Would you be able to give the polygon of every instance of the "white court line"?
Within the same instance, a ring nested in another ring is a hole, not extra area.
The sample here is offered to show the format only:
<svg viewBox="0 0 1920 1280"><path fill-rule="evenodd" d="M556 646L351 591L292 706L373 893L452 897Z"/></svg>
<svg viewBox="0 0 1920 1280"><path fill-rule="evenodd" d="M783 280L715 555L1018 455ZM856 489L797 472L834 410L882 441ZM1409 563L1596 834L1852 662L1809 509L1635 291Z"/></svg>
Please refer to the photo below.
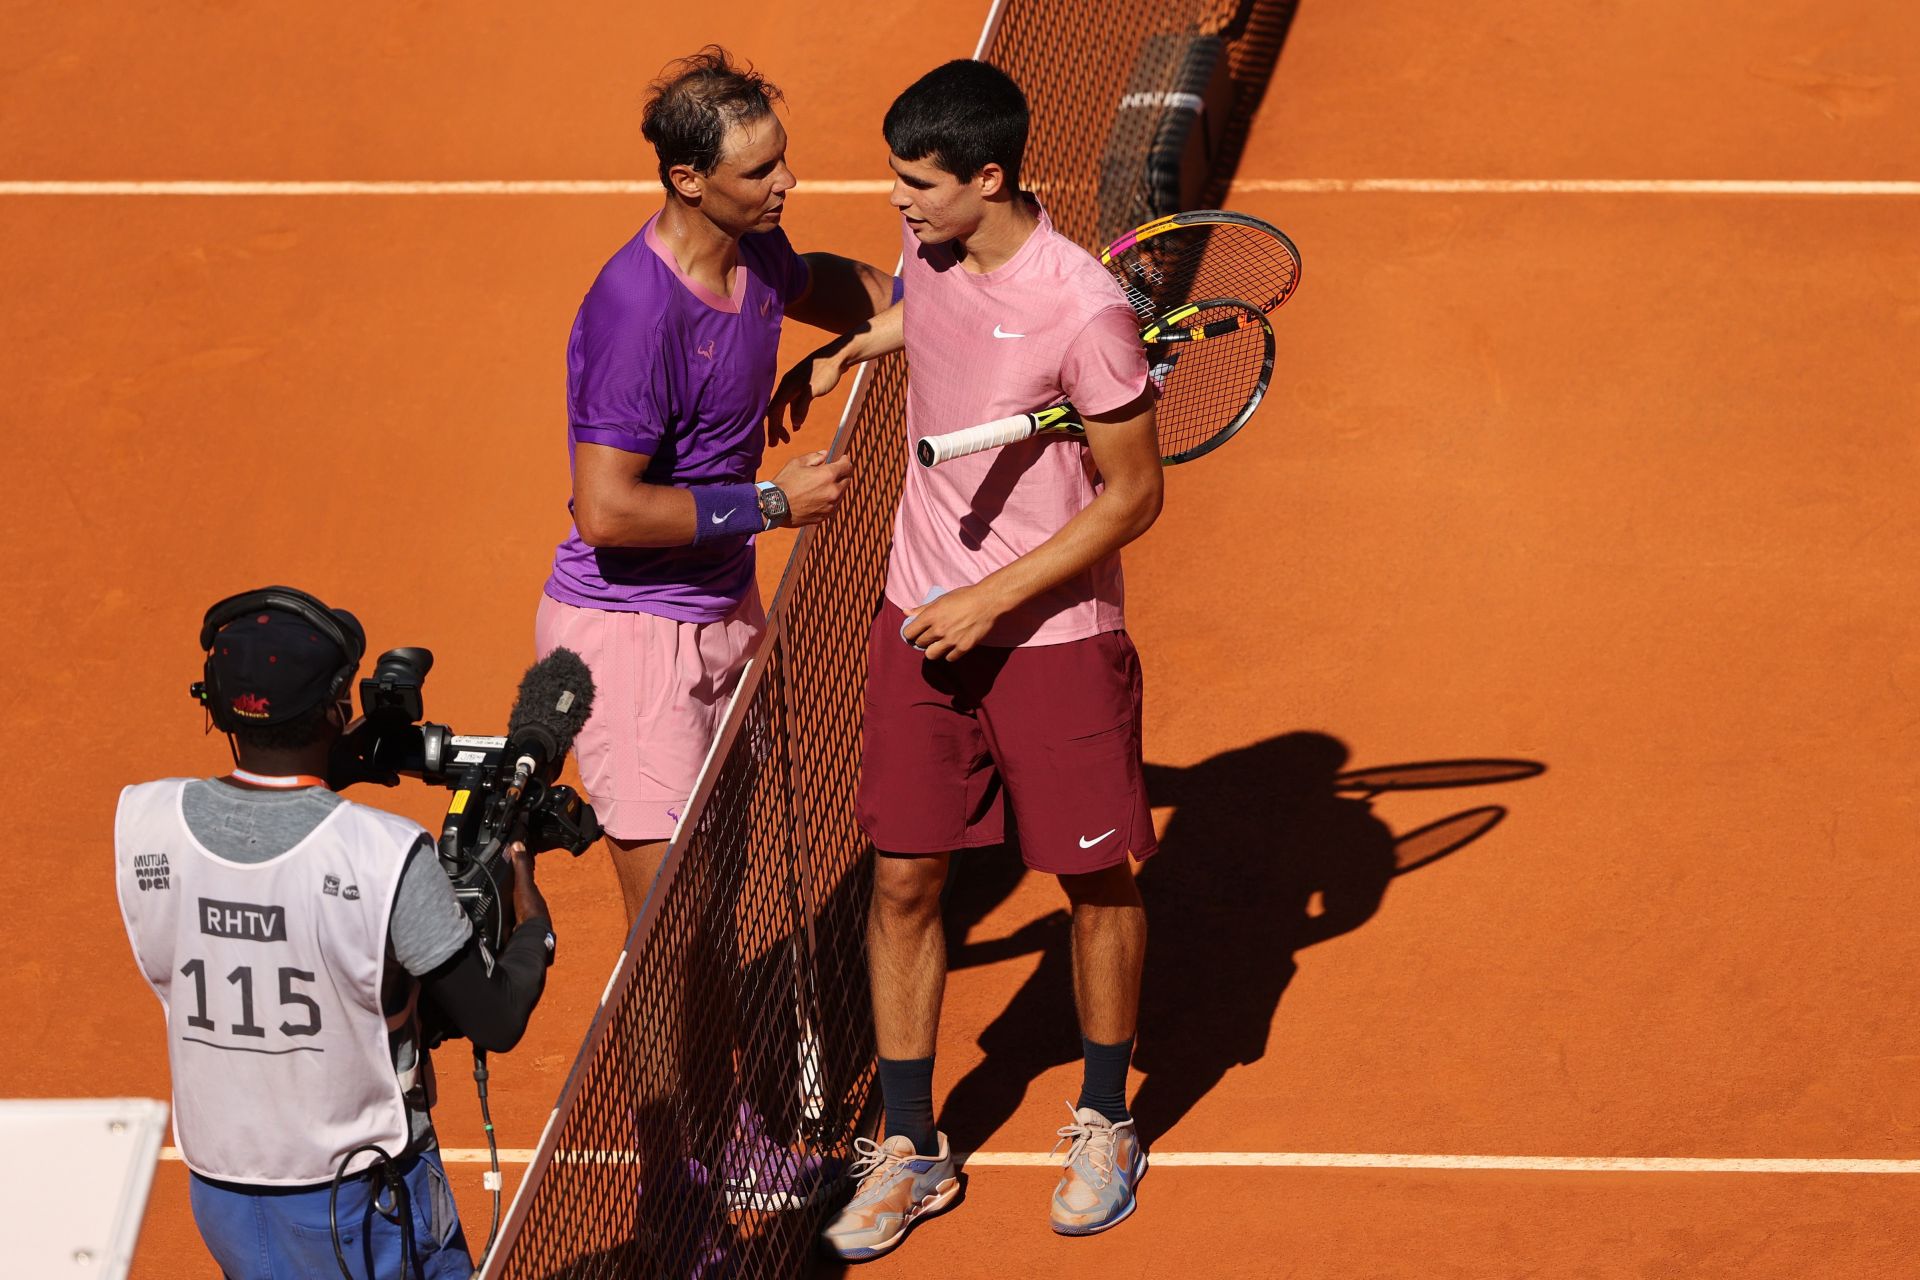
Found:
<svg viewBox="0 0 1920 1280"><path fill-rule="evenodd" d="M0 181L0 195L33 196L307 197L326 196L438 196L661 195L661 186L653 180L490 180L450 181L235 181L170 180L159 181ZM801 184L800 191L823 195L886 194L893 185L885 180L811 181Z"/></svg>
<svg viewBox="0 0 1920 1280"><path fill-rule="evenodd" d="M1920 196L1920 181L1848 181L1641 179L1439 179L1383 178L1367 179L1301 178L1297 179L1249 179L1235 182L1231 189L1237 193L1297 193L1386 192L1424 194L1656 194L1766 196L1848 196L1907 197Z"/></svg>
<svg viewBox="0 0 1920 1280"><path fill-rule="evenodd" d="M1153 1152L1149 1158L1154 1167L1236 1167L1542 1171L1559 1172L1842 1174L1920 1174L1920 1160L1866 1159L1669 1158L1227 1152ZM979 1153L964 1158L967 1166L1031 1166L1059 1164L1059 1158L1043 1153Z"/></svg>
<svg viewBox="0 0 1920 1280"><path fill-rule="evenodd" d="M1533 179L1295 178L1291 179L1243 179L1232 184L1235 194L1403 193L1414 194L1626 194L1750 196L1920 197L1920 181L1841 181L1665 179ZM658 196L661 188L650 180L308 181L141 180L137 181L0 181L0 196L109 197L533 196L613 195ZM885 195L893 184L878 180L804 180L797 189L801 195Z"/></svg>
<svg viewBox="0 0 1920 1280"><path fill-rule="evenodd" d="M1149 1159L1155 1168L1204 1168L1230 1167L1528 1171L1588 1173L1723 1173L1867 1175L1920 1174L1920 1159L1680 1158L1644 1157L1585 1157L1244 1152L1154 1152ZM967 1167L1031 1167L1059 1165L1059 1157L1043 1152L978 1152L961 1155ZM487 1163L488 1153L483 1149L442 1148L440 1154L446 1164ZM502 1165L522 1165L531 1161L534 1149L501 1149L499 1156ZM162 1147L161 1160L180 1160L177 1147ZM614 1152L610 1164L631 1159L631 1152ZM559 1152L555 1158L567 1163L567 1153Z"/></svg>
<svg viewBox="0 0 1920 1280"><path fill-rule="evenodd" d="M488 1164L489 1154L484 1148L441 1148L439 1153L444 1163L453 1164L477 1163ZM501 1165L525 1164L530 1161L534 1153L532 1148L515 1149L502 1147L498 1154ZM179 1148L172 1146L162 1146L158 1157L163 1161L179 1162L182 1158Z"/></svg>

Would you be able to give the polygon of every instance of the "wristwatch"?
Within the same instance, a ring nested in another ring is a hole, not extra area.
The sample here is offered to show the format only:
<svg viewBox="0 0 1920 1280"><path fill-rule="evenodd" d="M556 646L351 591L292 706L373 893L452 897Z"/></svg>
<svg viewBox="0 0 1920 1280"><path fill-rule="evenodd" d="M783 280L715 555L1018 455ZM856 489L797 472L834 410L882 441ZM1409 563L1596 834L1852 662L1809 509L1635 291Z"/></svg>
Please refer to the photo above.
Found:
<svg viewBox="0 0 1920 1280"><path fill-rule="evenodd" d="M757 500L764 522L764 529L786 526L790 521L790 509L787 496L777 485L769 481L757 482Z"/></svg>

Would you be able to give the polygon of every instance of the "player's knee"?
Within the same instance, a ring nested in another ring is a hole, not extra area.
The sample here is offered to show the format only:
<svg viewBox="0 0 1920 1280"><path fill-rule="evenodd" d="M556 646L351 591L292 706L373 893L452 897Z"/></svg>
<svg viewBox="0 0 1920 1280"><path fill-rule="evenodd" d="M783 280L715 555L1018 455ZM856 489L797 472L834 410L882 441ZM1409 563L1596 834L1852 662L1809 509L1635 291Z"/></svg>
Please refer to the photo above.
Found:
<svg viewBox="0 0 1920 1280"><path fill-rule="evenodd" d="M1060 875L1059 880L1071 904L1076 907L1139 907L1142 902L1131 866L1125 861L1113 866L1090 872Z"/></svg>
<svg viewBox="0 0 1920 1280"><path fill-rule="evenodd" d="M873 908L876 915L889 920L918 920L937 919L940 913L940 899L945 877L941 860L883 855L876 858L873 898Z"/></svg>

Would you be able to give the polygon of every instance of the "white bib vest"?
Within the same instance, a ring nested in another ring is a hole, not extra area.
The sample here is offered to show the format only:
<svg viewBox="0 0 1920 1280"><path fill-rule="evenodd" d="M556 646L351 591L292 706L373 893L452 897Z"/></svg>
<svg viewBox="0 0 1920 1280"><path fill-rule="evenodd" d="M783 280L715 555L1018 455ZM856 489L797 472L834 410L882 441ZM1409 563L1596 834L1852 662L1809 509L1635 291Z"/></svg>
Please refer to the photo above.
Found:
<svg viewBox="0 0 1920 1280"><path fill-rule="evenodd" d="M295 1185L329 1181L342 1155L366 1142L397 1156L409 1143L408 1118L387 1035L412 1017L414 1001L391 1021L383 1014L382 993L392 904L408 853L423 829L403 818L343 801L292 850L261 864L236 863L213 855L192 836L182 812L183 778L126 787L116 817L116 885L124 919L139 965L164 1006L172 1077L175 1139L189 1168L207 1177L241 1183ZM362 1169L372 1158L363 1154L350 1167Z"/></svg>

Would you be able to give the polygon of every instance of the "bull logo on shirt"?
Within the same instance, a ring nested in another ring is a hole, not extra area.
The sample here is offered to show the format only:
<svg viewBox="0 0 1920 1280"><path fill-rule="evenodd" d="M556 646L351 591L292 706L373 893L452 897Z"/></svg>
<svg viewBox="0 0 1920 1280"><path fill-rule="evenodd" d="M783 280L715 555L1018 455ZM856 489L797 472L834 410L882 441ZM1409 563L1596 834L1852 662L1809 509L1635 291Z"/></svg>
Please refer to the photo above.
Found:
<svg viewBox="0 0 1920 1280"><path fill-rule="evenodd" d="M710 339L696 347L696 351L703 359L712 360L716 347L715 340Z"/></svg>

